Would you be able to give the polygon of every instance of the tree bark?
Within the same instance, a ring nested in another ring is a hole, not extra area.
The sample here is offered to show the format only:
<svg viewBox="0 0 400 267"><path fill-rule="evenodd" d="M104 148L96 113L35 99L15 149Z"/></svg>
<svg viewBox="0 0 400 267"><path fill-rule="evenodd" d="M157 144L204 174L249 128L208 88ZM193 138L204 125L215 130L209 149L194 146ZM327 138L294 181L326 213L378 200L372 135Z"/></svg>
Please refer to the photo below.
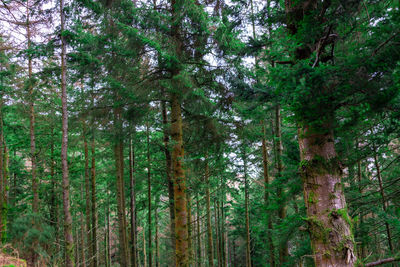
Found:
<svg viewBox="0 0 400 267"><path fill-rule="evenodd" d="M6 215L3 211L4 202L4 198L3 191L5 191L5 187L3 182L4 180L4 161L5 163L3 151L4 151L4 144L3 139L4 141L3 120L3 95L1 92L0 105L0 244L2 244L4 235L3 234L6 230Z"/></svg>
<svg viewBox="0 0 400 267"><path fill-rule="evenodd" d="M189 263L188 254L188 230L187 211L186 188L186 179L183 167L183 162L184 154L182 134L182 121L181 108L179 98L176 93L171 93L171 134L173 142L172 164L174 187L174 199L175 221L176 247L176 267L187 267Z"/></svg>
<svg viewBox="0 0 400 267"><path fill-rule="evenodd" d="M188 219L187 217L188 223L188 249L189 257L188 255L189 260L189 264L191 264L193 260L193 256L192 231L192 223L191 204L191 197L189 192L187 192L187 213Z"/></svg>
<svg viewBox="0 0 400 267"><path fill-rule="evenodd" d="M218 204L217 197L215 197L214 200L214 219L215 225L214 223L215 235L215 247L217 258L218 263L217 266L220 267L221 267L222 263L221 258L220 237L219 224L218 208Z"/></svg>
<svg viewBox="0 0 400 267"><path fill-rule="evenodd" d="M32 186L33 199L32 206L32 211L37 214L39 206L38 183L36 173L36 146L35 125L35 121L34 98L34 90L32 82L33 82L33 62L32 57L29 53L28 57L28 61L29 95L30 100L29 104L30 112L30 144L31 164ZM28 49L31 49L32 42L31 37L30 7L29 0L28 0L26 4L27 5L26 16L26 27L27 37Z"/></svg>
<svg viewBox="0 0 400 267"><path fill-rule="evenodd" d="M197 215L196 213L197 231L197 266L200 267L201 267L202 260L201 253L201 235L200 224L201 216L200 207L199 203L198 194L196 194L196 207Z"/></svg>
<svg viewBox="0 0 400 267"><path fill-rule="evenodd" d="M74 265L74 244L72 232L72 217L70 211L69 181L68 166L68 156L67 152L68 148L68 117L67 102L66 79L66 42L63 34L65 22L64 7L64 0L60 0L61 40L61 80L62 124L62 143L61 152L62 174L63 203L64 211L64 227L65 249L66 250L65 257L65 266L69 267Z"/></svg>
<svg viewBox="0 0 400 267"><path fill-rule="evenodd" d="M155 221L156 231L155 235L156 249L156 267L160 267L160 256L159 239L159 234L158 217L158 205L159 199L156 204L155 213Z"/></svg>
<svg viewBox="0 0 400 267"><path fill-rule="evenodd" d="M85 123L86 122L82 121L82 135L84 147L84 151L85 167L84 171L85 199L85 206L86 234L86 242L88 250L88 265L92 267L92 259L93 255L91 242L92 238L91 231L91 205L90 207L91 201L90 187L89 162L89 154L88 145L86 137L86 128Z"/></svg>
<svg viewBox="0 0 400 267"><path fill-rule="evenodd" d="M282 179L283 167L283 163L282 159L283 149L281 131L281 120L280 105L275 105L275 131L276 153L276 167L277 169L276 178L278 181ZM279 203L278 210L278 214L281 224L285 220L286 216L286 205L283 194L283 183L279 181L277 188L277 196ZM279 246L279 261L280 265L283 265L287 259L288 255L288 244L286 240Z"/></svg>
<svg viewBox="0 0 400 267"><path fill-rule="evenodd" d="M174 189L172 177L172 161L171 154L169 148L169 140L168 125L168 121L167 110L165 101L161 101L161 108L163 127L163 135L164 149L166 165L166 175L168 187L169 208L170 220L170 225L172 249L173 266L175 266L175 222L174 199ZM164 91L163 94L164 96Z"/></svg>
<svg viewBox="0 0 400 267"><path fill-rule="evenodd" d="M144 227L142 231L143 241L143 267L147 267L147 261L146 246L145 234L145 230Z"/></svg>
<svg viewBox="0 0 400 267"><path fill-rule="evenodd" d="M268 212L269 200L269 184L270 182L268 164L268 158L266 140L266 134L265 125L263 121L262 123L263 136L262 139L262 146L263 166L264 188L264 203L266 211L266 213L270 213ZM267 221L266 225L267 225L268 230L267 232L267 236L266 240L269 245L269 263L271 267L275 267L275 263L274 246L272 240L272 230L273 230L271 214L268 214Z"/></svg>
<svg viewBox="0 0 400 267"><path fill-rule="evenodd" d="M304 198L307 211L307 220L311 236L311 242L316 266L333 266L337 267L346 266L354 266L356 259L354 252L354 239L351 228L351 220L348 213L341 181L342 171L336 152L334 145L334 138L333 131L328 123L322 127L314 128L311 126L304 126L299 129L299 144L301 160L301 175L303 179ZM320 129L324 129L323 133Z"/></svg>
<svg viewBox="0 0 400 267"><path fill-rule="evenodd" d="M82 267L86 267L85 247L85 235L87 238L87 230L85 229L87 225L85 225L84 220L84 216L83 212L81 212L80 217L80 231L81 229L80 236L80 245L81 243L80 250L77 250L81 252L80 257L81 262L82 260ZM83 203L84 188L81 185L81 203ZM79 266L78 264L77 266ZM86 177L85 178L86 180ZM85 181L84 182L85 184ZM86 187L86 184L85 185ZM82 209L83 211L83 208Z"/></svg>
<svg viewBox="0 0 400 267"><path fill-rule="evenodd" d="M123 177L124 170L123 157L123 151L122 128L122 119L121 108L119 107L114 109L114 122L115 130L114 151L116 171L116 179L117 201L118 225L119 236L120 256L120 264L123 266L128 266L128 259L127 242L126 229L125 206L124 180Z"/></svg>
<svg viewBox="0 0 400 267"><path fill-rule="evenodd" d="M132 244L131 249L131 265L132 267L136 267L138 266L137 255L137 241L136 218L136 201L135 182L135 178L134 174L135 170L135 157L134 148L132 142L132 137L130 138L129 153L129 165L130 187L130 206L131 218L130 216L131 222L130 220L131 226L131 240Z"/></svg>
<svg viewBox="0 0 400 267"><path fill-rule="evenodd" d="M242 151L243 155L244 173L244 181L245 201L245 218L246 238L246 267L251 267L251 247L250 240L251 242L250 234L250 230L249 209L249 193L247 173L247 159L245 151Z"/></svg>
<svg viewBox="0 0 400 267"><path fill-rule="evenodd" d="M205 187L206 193L206 215L207 235L207 241L208 247L207 245L209 267L213 267L214 266L213 243L212 233L211 222L210 199L210 195L209 170L208 158L206 154L205 165L205 179L206 189Z"/></svg>
<svg viewBox="0 0 400 267"><path fill-rule="evenodd" d="M149 125L148 120L146 124L147 145L147 185L148 215L148 239L149 261L149 267L152 267L152 230L151 228L152 224L151 207L152 209L151 197L152 199L151 190L151 169L150 148L150 138Z"/></svg>
<svg viewBox="0 0 400 267"><path fill-rule="evenodd" d="M96 168L95 145L95 132L94 123L92 122L91 128L92 126L91 147L91 179L90 183L91 189L91 205L90 203L91 210L91 214L92 226L91 231L92 235L91 244L92 267L97 267L98 265L97 254L97 216L96 193Z"/></svg>

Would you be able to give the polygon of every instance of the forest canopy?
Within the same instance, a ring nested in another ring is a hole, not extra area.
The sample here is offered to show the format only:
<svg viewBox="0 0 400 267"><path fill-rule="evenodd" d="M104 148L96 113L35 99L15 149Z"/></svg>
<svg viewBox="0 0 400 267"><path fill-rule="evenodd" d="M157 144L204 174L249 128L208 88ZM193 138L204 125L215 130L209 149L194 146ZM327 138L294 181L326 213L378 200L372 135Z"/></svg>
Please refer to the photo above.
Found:
<svg viewBox="0 0 400 267"><path fill-rule="evenodd" d="M350 0L246 0L0 0L0 266L158 267L162 266L199 267L314 266L318 267L371 266L399 266L400 255L400 1Z"/></svg>

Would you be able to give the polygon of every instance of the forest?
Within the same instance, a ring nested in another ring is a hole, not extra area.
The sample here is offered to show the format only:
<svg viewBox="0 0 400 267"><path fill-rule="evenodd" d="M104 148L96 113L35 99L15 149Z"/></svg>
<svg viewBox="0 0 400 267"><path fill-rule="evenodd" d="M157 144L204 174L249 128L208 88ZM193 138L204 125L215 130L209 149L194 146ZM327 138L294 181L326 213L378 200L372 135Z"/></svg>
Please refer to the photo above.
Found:
<svg viewBox="0 0 400 267"><path fill-rule="evenodd" d="M0 266L29 267L118 267L285 267L400 266L400 1L390 0L0 0Z"/></svg>

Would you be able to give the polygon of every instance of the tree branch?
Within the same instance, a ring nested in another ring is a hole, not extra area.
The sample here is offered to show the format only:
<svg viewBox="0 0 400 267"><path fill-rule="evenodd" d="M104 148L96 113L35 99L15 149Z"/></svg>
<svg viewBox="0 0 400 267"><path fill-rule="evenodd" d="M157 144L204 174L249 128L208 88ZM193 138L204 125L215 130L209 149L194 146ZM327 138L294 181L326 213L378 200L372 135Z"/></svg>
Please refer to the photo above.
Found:
<svg viewBox="0 0 400 267"><path fill-rule="evenodd" d="M395 257L397 258L392 257L390 258L382 259L377 261L365 264L365 267L369 267L376 266L392 262L397 261L399 261L400 259L400 257Z"/></svg>

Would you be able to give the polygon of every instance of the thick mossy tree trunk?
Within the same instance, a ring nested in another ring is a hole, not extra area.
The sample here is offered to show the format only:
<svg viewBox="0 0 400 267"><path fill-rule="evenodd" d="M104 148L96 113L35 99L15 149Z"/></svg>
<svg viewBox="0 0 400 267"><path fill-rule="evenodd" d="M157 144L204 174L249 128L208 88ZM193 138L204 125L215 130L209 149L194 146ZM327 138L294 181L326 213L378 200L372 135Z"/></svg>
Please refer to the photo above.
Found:
<svg viewBox="0 0 400 267"><path fill-rule="evenodd" d="M352 221L348 214L346 203L341 181L342 175L342 171L340 163L335 150L333 131L328 123L323 126L304 126L299 129L299 144L301 159L300 170L303 181L304 197L307 213L307 220L311 236L311 243L316 266L322 267L335 266L335 267L354 266L356 261L354 237L352 231Z"/></svg>
<svg viewBox="0 0 400 267"><path fill-rule="evenodd" d="M333 266L337 267L346 266L354 266L356 262L354 235L352 229L352 222L348 214L346 203L341 181L343 175L339 159L335 149L333 128L334 116L334 110L323 109L323 113L318 114L318 117L312 118L300 112L297 121L299 127L298 134L301 161L300 170L303 181L304 197L307 213L307 220L309 227L312 250L316 267ZM324 1L322 5L323 12L317 9L321 6L319 1L304 1L286 0L285 5L287 27L288 33L294 38L303 38L298 34L304 34L301 28L305 21L313 23L322 27L328 23L324 16L325 12L331 5L333 1ZM312 33L307 33L308 42L297 48L294 53L294 65L297 61L309 59L315 52L319 53L322 48L310 45L319 42L323 36L316 34L313 38ZM308 109L310 104L315 105L315 111L327 105L327 103L318 103L319 99L311 99L311 103L307 103L300 110ZM309 89L321 93L326 88L314 88ZM318 55L312 67L318 66ZM329 33L334 30L333 25L328 29ZM308 86L316 86L312 84Z"/></svg>

